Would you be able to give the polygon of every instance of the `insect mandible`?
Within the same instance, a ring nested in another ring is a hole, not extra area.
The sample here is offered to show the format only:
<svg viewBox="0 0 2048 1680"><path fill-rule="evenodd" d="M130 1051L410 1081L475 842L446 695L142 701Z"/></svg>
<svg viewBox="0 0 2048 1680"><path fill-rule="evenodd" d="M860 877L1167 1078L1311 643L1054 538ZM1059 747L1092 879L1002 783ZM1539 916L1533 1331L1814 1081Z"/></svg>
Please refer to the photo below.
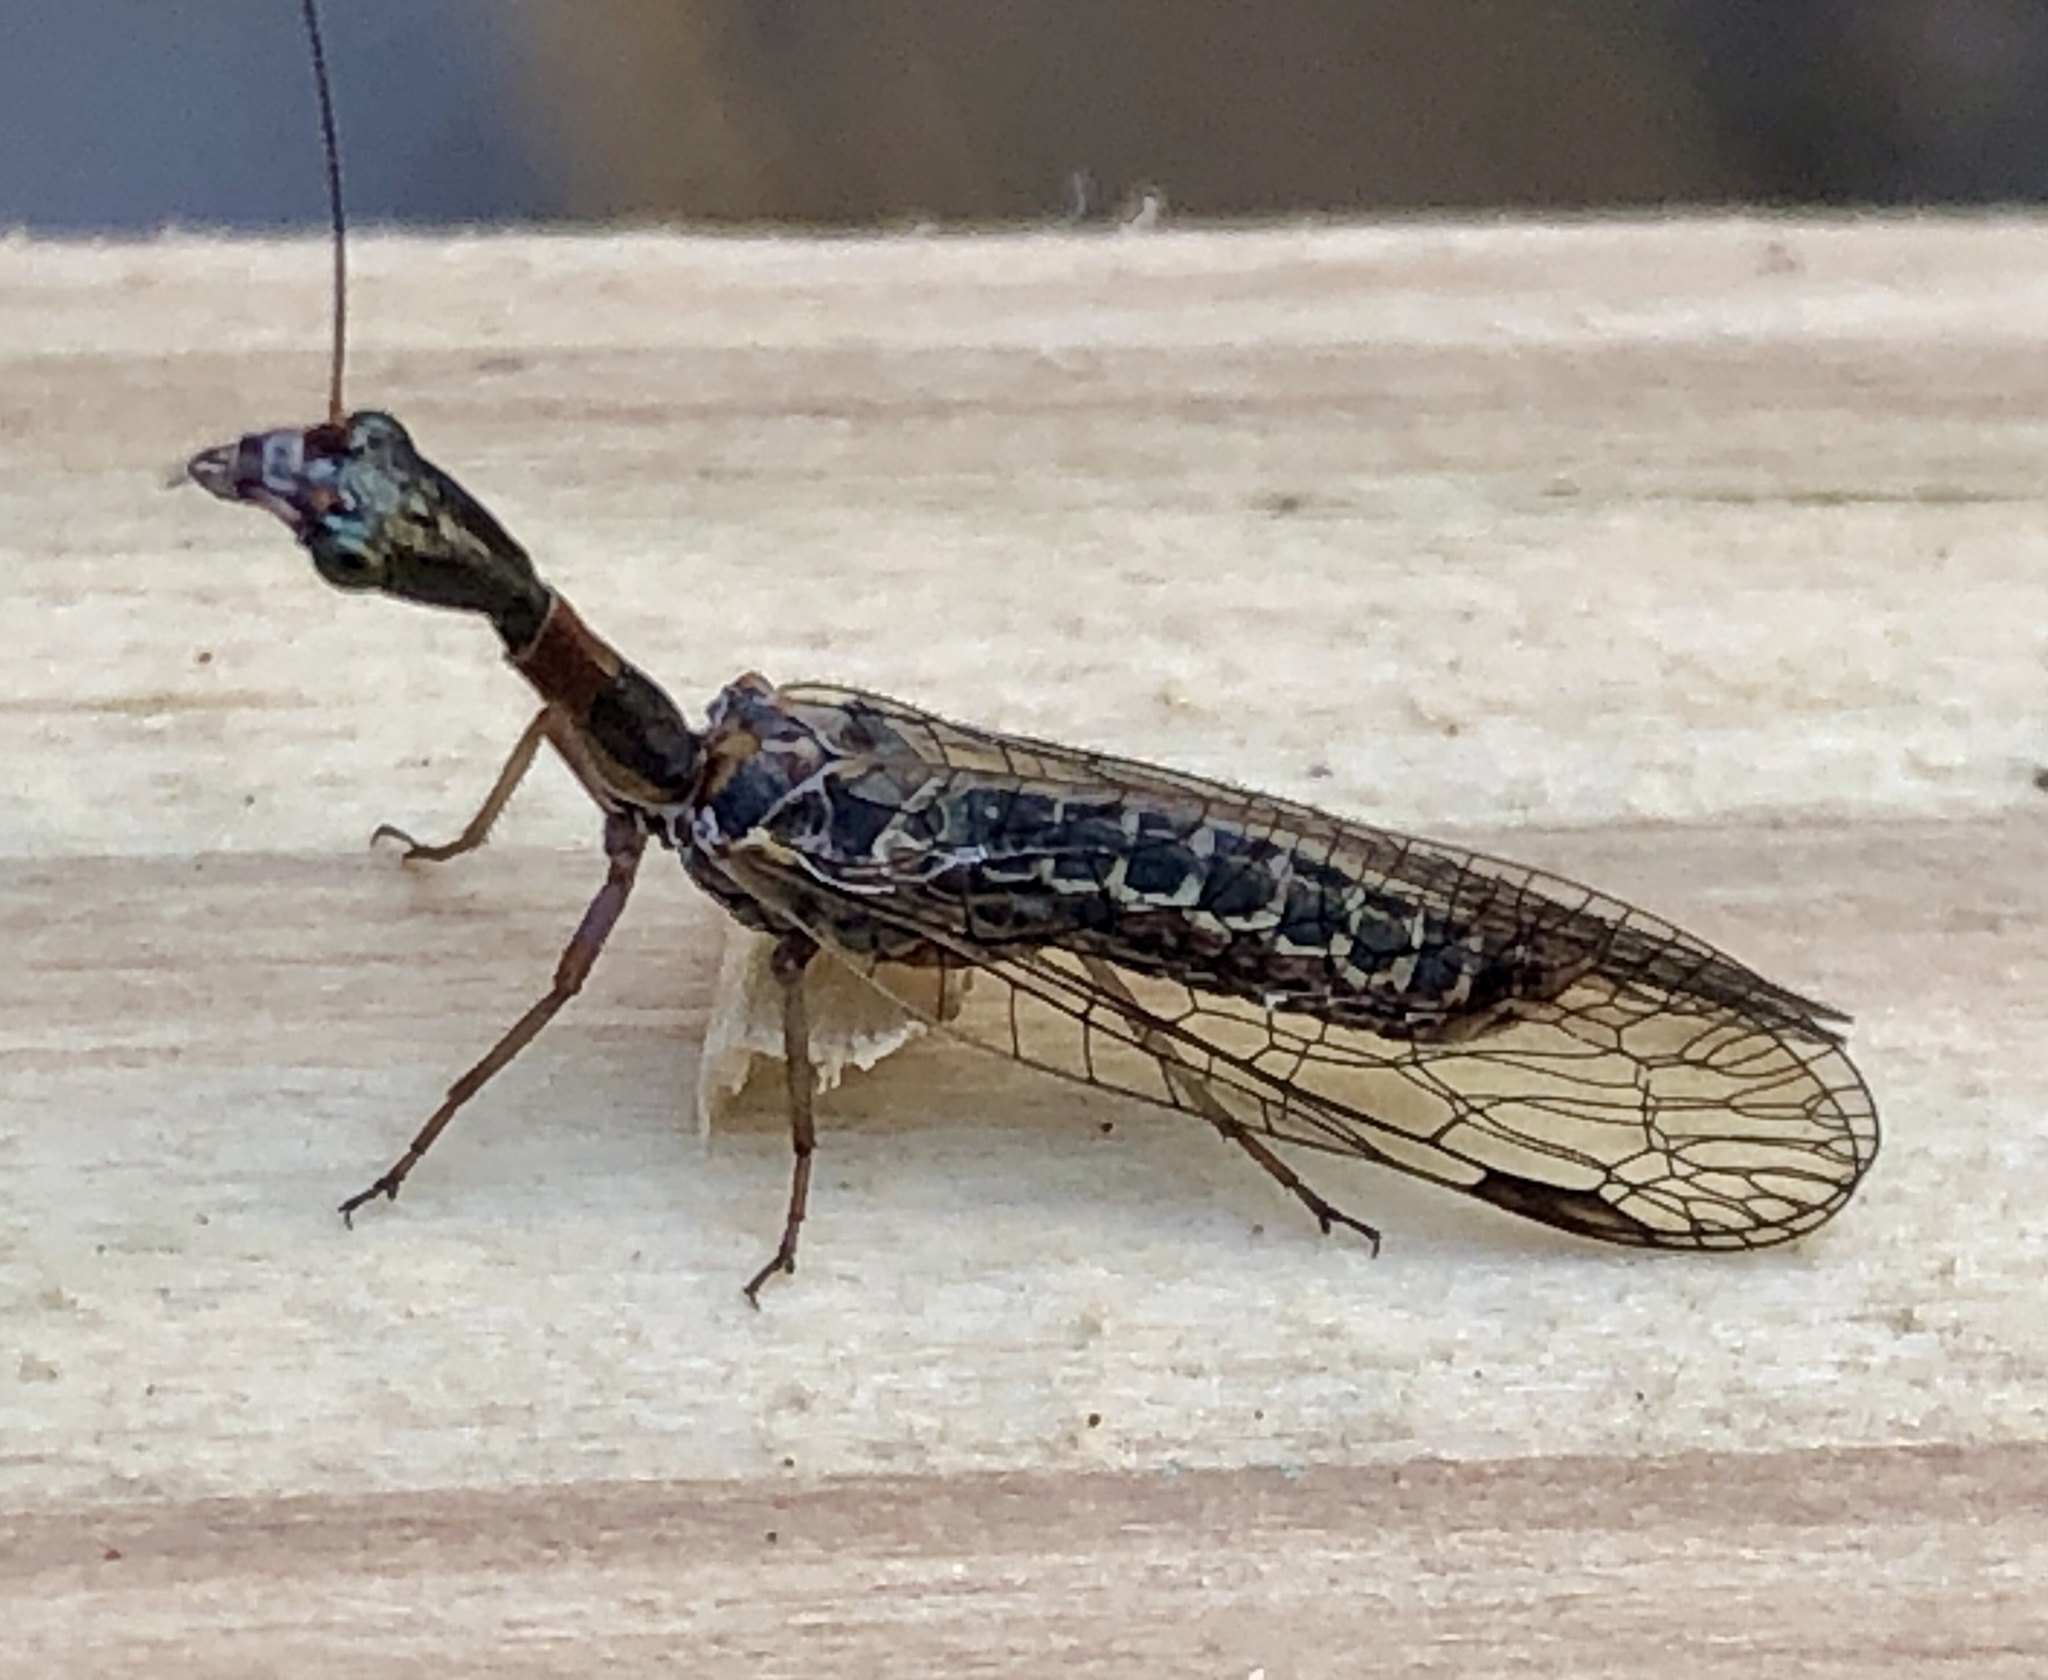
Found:
<svg viewBox="0 0 2048 1680"><path fill-rule="evenodd" d="M277 515L331 585L481 615L542 701L472 823L451 843L427 847L390 828L410 859L439 862L476 848L544 742L563 758L602 811L607 875L561 955L550 988L454 1085L397 1161L341 1211L394 1195L454 1115L578 992L619 918L648 844L676 853L693 879L739 921L774 937L794 1163L781 1241L745 1293L794 1268L816 1141L804 974L818 960L841 962L921 1019L1029 1065L1194 1115L1253 1158L1328 1232L1341 1224L1378 1246L1378 1232L1325 1199L1295 1170L1290 1149L1349 1156L1414 1174L1552 1227L1617 1244L1676 1249L1759 1249L1812 1231L1844 1206L1876 1155L1880 1133L1870 1093L1843 1049L1844 1019L1662 920L1559 877L1169 769L960 725L870 693L742 676L714 699L702 728L584 622L483 505L420 454L397 419L341 406L344 232L332 114L313 0L302 0L320 92L335 235L334 367L326 421L251 434L191 457L188 475L215 496Z"/></svg>

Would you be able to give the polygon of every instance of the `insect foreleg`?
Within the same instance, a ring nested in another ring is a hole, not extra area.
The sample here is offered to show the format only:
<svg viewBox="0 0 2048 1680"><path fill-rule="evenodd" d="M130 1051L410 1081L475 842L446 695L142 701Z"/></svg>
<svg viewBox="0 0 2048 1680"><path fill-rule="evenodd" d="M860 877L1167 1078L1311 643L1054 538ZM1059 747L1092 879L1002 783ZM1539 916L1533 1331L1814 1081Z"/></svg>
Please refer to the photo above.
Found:
<svg viewBox="0 0 2048 1680"><path fill-rule="evenodd" d="M783 1234L775 1255L743 1287L747 1299L758 1307L758 1290L776 1273L793 1274L799 1231L805 1217L815 1140L813 1104L815 1080L809 1052L809 1024L804 989L805 972L818 947L808 935L796 931L782 936L771 957L771 971L782 988L784 1057L794 1158L790 1195Z"/></svg>
<svg viewBox="0 0 2048 1680"><path fill-rule="evenodd" d="M1099 989L1118 1000L1142 1050L1154 1057L1182 1103L1209 1121L1223 1137L1235 1144L1307 1209L1326 1236L1339 1224L1360 1233L1376 1256L1382 1239L1378 1230L1335 1207L1311 1188L1294 1169L1231 1113L1184 1057L1170 1036L1149 1025L1144 1011L1112 967L1100 958L1083 958L1083 965Z"/></svg>
<svg viewBox="0 0 2048 1680"><path fill-rule="evenodd" d="M443 862L480 848L511 796L530 769L542 740L550 737L551 707L543 707L525 728L477 812L454 840L440 844L423 844L405 831L392 824L380 824L371 836L371 846L389 838L405 846L404 862Z"/></svg>
<svg viewBox="0 0 2048 1680"><path fill-rule="evenodd" d="M339 1212L351 1223L353 1212L376 1197L394 1198L403 1182L462 1106L519 1053L581 988L625 907L646 842L646 834L630 816L615 813L608 817L603 841L609 862L608 875L560 956L550 991L529 1008L483 1057L451 1086L442 1104L436 1109L395 1164L369 1187L341 1204ZM785 1238L785 1248L794 1251L794 1220L800 1217L800 1207Z"/></svg>

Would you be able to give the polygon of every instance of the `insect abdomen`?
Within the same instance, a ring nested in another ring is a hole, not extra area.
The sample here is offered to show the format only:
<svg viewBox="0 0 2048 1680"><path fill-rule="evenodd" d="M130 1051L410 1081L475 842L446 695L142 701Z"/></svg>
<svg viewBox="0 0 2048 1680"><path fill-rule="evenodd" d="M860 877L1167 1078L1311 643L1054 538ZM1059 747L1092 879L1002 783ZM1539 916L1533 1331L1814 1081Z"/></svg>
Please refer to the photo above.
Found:
<svg viewBox="0 0 2048 1680"><path fill-rule="evenodd" d="M1527 944L1487 940L1478 924L1402 889L1330 862L1328 842L1265 833L1193 805L1179 811L1133 799L1022 785L972 773L915 777L885 756L847 775L813 778L774 813L765 826L835 884L887 881L888 897L875 910L901 909L918 926L938 925L979 951L1052 944L1209 989L1403 1036L1439 1036L1453 1022L1487 1022L1517 995L1547 995L1585 966L1540 960Z"/></svg>

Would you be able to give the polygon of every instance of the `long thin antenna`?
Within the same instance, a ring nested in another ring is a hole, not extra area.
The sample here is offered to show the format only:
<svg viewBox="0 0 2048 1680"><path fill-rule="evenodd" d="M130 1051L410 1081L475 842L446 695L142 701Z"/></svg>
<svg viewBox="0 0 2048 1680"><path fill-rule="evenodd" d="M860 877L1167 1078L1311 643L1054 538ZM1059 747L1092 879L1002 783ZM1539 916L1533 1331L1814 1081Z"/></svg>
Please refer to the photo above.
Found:
<svg viewBox="0 0 2048 1680"><path fill-rule="evenodd" d="M336 121L316 0L302 0L302 12L316 81L333 244L332 277L332 354L329 397L329 421L338 427L344 421L343 380L346 346L346 231Z"/></svg>

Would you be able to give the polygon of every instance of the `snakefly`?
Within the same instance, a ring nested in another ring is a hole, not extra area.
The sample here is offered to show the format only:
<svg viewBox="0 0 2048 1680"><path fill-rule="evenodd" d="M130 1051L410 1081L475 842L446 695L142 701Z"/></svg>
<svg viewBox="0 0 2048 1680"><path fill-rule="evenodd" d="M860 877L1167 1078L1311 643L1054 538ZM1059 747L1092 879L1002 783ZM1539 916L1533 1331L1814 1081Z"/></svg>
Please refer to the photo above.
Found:
<svg viewBox="0 0 2048 1680"><path fill-rule="evenodd" d="M1319 1152L1390 1166L1564 1231L1619 1244L1714 1251L1766 1247L1814 1230L1843 1206L1874 1159L1880 1134L1870 1093L1843 1049L1845 1019L1654 916L1559 877L1165 768L955 724L876 694L742 676L714 698L702 728L584 622L482 504L421 455L395 418L341 408L342 215L332 116L313 0L303 0L320 90L335 238L335 348L330 413L320 424L254 433L191 457L188 475L215 496L275 514L333 586L481 615L542 702L474 820L454 842L426 847L391 829L413 859L443 861L476 847L544 742L563 757L601 810L608 874L563 952L549 989L450 1090L398 1161L341 1211L394 1195L452 1117L577 993L620 915L649 842L669 851L730 914L774 938L795 1164L779 1247L745 1288L793 1270L815 1143L804 974L817 961L841 962L921 1019L1028 1065L1198 1117L1273 1176L1326 1231L1345 1225L1376 1245L1378 1233L1321 1197L1294 1164Z"/></svg>

